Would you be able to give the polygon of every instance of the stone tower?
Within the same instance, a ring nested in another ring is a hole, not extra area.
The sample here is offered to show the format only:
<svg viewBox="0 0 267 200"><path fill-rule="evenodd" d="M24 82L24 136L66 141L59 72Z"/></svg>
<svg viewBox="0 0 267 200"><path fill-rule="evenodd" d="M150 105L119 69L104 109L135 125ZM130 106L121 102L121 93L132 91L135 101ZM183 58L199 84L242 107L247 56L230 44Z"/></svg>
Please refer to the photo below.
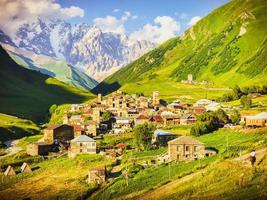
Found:
<svg viewBox="0 0 267 200"><path fill-rule="evenodd" d="M100 92L98 95L98 103L101 103L102 101L102 94Z"/></svg>
<svg viewBox="0 0 267 200"><path fill-rule="evenodd" d="M63 117L63 124L68 124L69 120L68 118L68 114L64 114Z"/></svg>
<svg viewBox="0 0 267 200"><path fill-rule="evenodd" d="M192 82L193 80L193 75L192 74L188 74L188 82Z"/></svg>
<svg viewBox="0 0 267 200"><path fill-rule="evenodd" d="M93 109L93 113L92 120L99 124L100 122L100 110L98 109Z"/></svg>
<svg viewBox="0 0 267 200"><path fill-rule="evenodd" d="M152 97L152 105L155 106L159 105L160 103L159 92L158 91L154 91Z"/></svg>

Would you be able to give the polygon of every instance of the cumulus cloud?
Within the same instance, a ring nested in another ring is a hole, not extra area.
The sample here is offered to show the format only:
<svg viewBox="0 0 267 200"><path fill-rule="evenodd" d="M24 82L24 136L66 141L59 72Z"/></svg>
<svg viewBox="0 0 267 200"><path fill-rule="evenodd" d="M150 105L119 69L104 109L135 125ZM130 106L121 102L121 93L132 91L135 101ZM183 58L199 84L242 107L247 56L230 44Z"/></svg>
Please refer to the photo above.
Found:
<svg viewBox="0 0 267 200"><path fill-rule="evenodd" d="M122 34L125 33L125 29L124 24L130 19L136 19L137 17L136 15L132 16L132 14L128 11L124 11L122 16L120 18L114 17L116 16L111 16L109 15L105 17L95 18L93 21L94 24L98 27L104 32L110 32Z"/></svg>
<svg viewBox="0 0 267 200"><path fill-rule="evenodd" d="M146 40L159 44L171 38L176 36L176 35L180 30L180 23L174 20L172 17L168 16L159 16L154 19L154 24L147 24L143 26L143 27L136 31L131 34L131 37L138 40Z"/></svg>
<svg viewBox="0 0 267 200"><path fill-rule="evenodd" d="M75 17L84 17L84 10L78 7L74 6L67 7L63 7L59 4L54 1L56 0L22 0L24 1L18 0L0 0L0 27L3 31L12 36L21 25L25 23L30 23L34 21L38 17L46 19L67 19Z"/></svg>
<svg viewBox="0 0 267 200"><path fill-rule="evenodd" d="M194 16L196 17L192 17L188 23L187 25L190 26L192 26L196 24L201 18L200 16Z"/></svg>
<svg viewBox="0 0 267 200"><path fill-rule="evenodd" d="M117 19L116 17L112 16L107 16L103 18L96 18L93 20L94 24L100 28L103 32L109 32L120 33L124 33L125 31L124 25L124 21L121 19Z"/></svg>

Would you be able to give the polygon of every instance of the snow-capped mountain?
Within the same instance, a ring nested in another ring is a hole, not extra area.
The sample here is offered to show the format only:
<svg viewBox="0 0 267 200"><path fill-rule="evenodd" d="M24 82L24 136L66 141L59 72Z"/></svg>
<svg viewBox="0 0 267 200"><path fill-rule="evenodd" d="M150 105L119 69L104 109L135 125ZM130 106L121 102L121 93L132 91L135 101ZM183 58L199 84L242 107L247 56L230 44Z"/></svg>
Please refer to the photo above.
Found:
<svg viewBox="0 0 267 200"><path fill-rule="evenodd" d="M139 41L131 39L125 35L112 33L103 33L98 27L85 24L72 25L63 21L58 20L54 21L45 21L38 19L37 21L31 24L25 24L19 28L15 38L12 38L15 44L20 48L30 51L32 51L37 54L41 54L66 60L70 64L86 72L90 76L98 80L101 80L113 72L144 54L151 49L155 47L155 44L147 41Z"/></svg>

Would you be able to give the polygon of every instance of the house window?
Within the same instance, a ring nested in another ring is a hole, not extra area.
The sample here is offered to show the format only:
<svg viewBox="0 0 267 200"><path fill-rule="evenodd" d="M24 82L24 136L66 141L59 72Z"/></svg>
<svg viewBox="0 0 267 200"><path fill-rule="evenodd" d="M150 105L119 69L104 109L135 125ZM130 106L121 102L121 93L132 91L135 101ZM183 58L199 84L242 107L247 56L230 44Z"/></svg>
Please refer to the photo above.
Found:
<svg viewBox="0 0 267 200"><path fill-rule="evenodd" d="M185 149L185 151L189 151L189 146L186 146Z"/></svg>
<svg viewBox="0 0 267 200"><path fill-rule="evenodd" d="M82 151L84 150L80 149L80 153L82 153Z"/></svg>
<svg viewBox="0 0 267 200"><path fill-rule="evenodd" d="M92 143L92 147L96 146L95 145L95 143Z"/></svg>
<svg viewBox="0 0 267 200"><path fill-rule="evenodd" d="M194 146L194 151L197 151L197 146Z"/></svg>
<svg viewBox="0 0 267 200"><path fill-rule="evenodd" d="M84 146L82 145L84 144L80 143L80 147Z"/></svg>
<svg viewBox="0 0 267 200"><path fill-rule="evenodd" d="M177 151L180 151L180 146L177 146Z"/></svg>

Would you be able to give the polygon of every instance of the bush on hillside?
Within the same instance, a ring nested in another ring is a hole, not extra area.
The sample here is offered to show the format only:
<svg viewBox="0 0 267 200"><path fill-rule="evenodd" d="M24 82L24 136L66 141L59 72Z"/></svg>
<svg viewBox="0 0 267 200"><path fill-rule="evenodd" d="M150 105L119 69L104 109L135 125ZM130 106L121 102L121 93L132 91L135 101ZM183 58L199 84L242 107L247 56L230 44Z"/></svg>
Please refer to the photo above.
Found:
<svg viewBox="0 0 267 200"><path fill-rule="evenodd" d="M242 106L242 107L247 109L251 107L252 103L252 101L250 97L248 96L244 95L240 98L240 102Z"/></svg>
<svg viewBox="0 0 267 200"><path fill-rule="evenodd" d="M232 123L236 125L237 124L240 122L241 118L241 116L238 110L234 109L236 110L233 110L232 114L230 115L230 119Z"/></svg>
<svg viewBox="0 0 267 200"><path fill-rule="evenodd" d="M153 134L153 132L155 129L155 125L151 123L144 123L146 124L142 124L135 126L133 131L134 135L134 139L136 144L139 149L143 148L145 149L149 149L151 146L151 142Z"/></svg>
<svg viewBox="0 0 267 200"><path fill-rule="evenodd" d="M198 136L212 132L222 127L223 127L223 125L229 122L229 118L226 113L221 109L216 110L218 111L210 112L205 112L198 116L197 121L197 123L192 126L190 130L190 133L193 135Z"/></svg>

